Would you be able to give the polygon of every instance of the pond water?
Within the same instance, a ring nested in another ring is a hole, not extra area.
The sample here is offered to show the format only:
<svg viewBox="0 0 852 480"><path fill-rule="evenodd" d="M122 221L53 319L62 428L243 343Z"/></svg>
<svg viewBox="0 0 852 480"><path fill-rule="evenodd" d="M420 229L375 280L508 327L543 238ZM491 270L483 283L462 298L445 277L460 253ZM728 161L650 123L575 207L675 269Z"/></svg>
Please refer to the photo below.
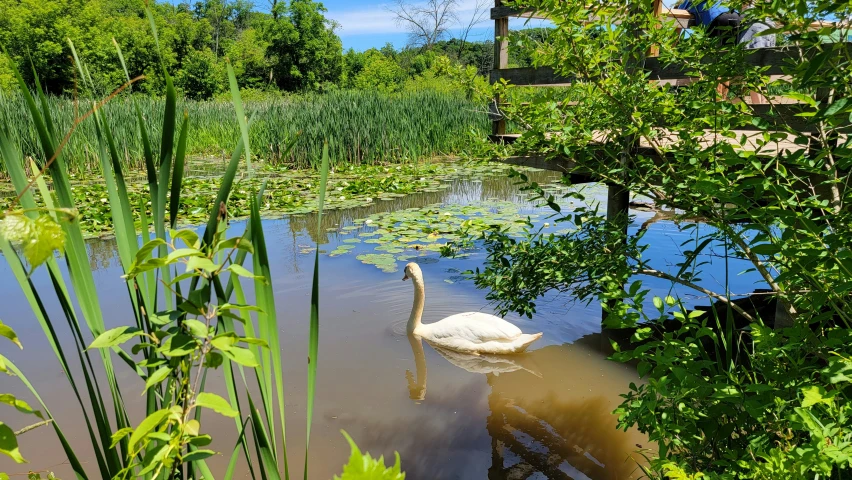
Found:
<svg viewBox="0 0 852 480"><path fill-rule="evenodd" d="M414 210L429 206L436 223L446 223L460 205L472 207L467 213L518 218L534 214L539 225L548 220L507 177L496 177L455 179L443 190L380 201L367 207L326 212L318 239L315 215L270 219L264 222L281 332L287 403L287 444L293 478L301 476L300 466L304 453L306 367L310 290L315 240L325 254L320 258L321 311L319 370L311 451L312 479L330 479L348 458L349 448L339 431L344 428L366 452L391 458L398 450L409 479L626 479L639 477L637 450L654 447L637 431L618 431L613 413L629 383L639 381L634 368L605 360L600 334L600 306L576 304L570 298L555 295L542 300L533 319L506 317L527 333L545 333L527 354L495 362L438 351L404 333L413 295L411 283L400 281L405 261L418 261L423 269L427 290L424 323L463 311L491 311L483 293L458 273L482 264L483 254L477 251L464 258L444 259L424 242L419 250L366 242L394 211L398 222L414 222ZM23 368L72 441L85 445L89 440L70 387L5 262L0 262L3 301L2 320L17 331L26 350L10 352L10 358ZM91 262L108 327L132 324L114 241L98 239L89 242ZM20 437L21 450L32 464L18 467L5 458L0 459L0 471L53 470L62 478L72 477L53 431L43 428ZM672 269L680 246L689 236L663 220L649 225L650 257L659 258L659 268ZM224 471L236 437L233 421L208 415L202 426L214 437L213 449L224 453L208 461L214 473ZM142 412L142 382L123 363L115 362L130 413ZM736 289L746 292L755 289L755 277L745 275L734 278ZM704 286L718 288L723 279L712 274L721 268L710 265ZM14 379L4 378L2 389L29 398ZM220 371L208 379L208 389L225 394ZM558 179L555 173L537 172L529 174L542 185ZM50 282L42 268L32 279L45 292ZM656 295L667 295L671 286L665 282L650 282ZM605 199L605 188L591 185L587 193L591 199ZM637 215L635 228L655 214L633 211ZM20 428L26 420L3 414L13 427ZM241 233L245 223L234 221L232 236ZM78 452L97 471L91 452ZM45 298L49 311L59 311L57 302ZM68 349L73 349L72 338L67 334Z"/></svg>

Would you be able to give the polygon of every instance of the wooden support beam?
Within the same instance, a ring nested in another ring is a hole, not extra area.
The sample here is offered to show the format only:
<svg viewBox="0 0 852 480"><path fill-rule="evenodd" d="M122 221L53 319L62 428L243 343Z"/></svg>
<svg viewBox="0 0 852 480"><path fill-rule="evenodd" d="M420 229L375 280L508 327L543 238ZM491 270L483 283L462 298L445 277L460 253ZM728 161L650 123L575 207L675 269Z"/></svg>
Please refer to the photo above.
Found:
<svg viewBox="0 0 852 480"><path fill-rule="evenodd" d="M577 81L576 77L567 77L559 75L550 67L541 67L537 68L529 67L523 68L508 68L492 70L490 74L490 81L493 84L505 79L510 84L521 86L568 86Z"/></svg>
<svg viewBox="0 0 852 480"><path fill-rule="evenodd" d="M519 10L511 7L497 6L491 9L491 19L495 20L502 19L507 19L513 17L523 18L544 19L549 18L545 15L531 10Z"/></svg>
<svg viewBox="0 0 852 480"><path fill-rule="evenodd" d="M494 60L494 69L502 70L508 67L509 18L499 18L495 19ZM498 107L495 113L499 117L492 122L492 135L506 134L506 121L499 114L500 99L498 95L494 100L495 107ZM502 4L502 0L495 0L495 8L500 8Z"/></svg>
<svg viewBox="0 0 852 480"><path fill-rule="evenodd" d="M538 68L507 68L491 70L490 79L492 84L504 79L513 85L526 86L566 86L578 81L575 76L564 76L557 73L550 67L540 67ZM784 73L783 68L800 62L798 50L794 47L758 48L744 58L744 62L748 65L756 67L766 67L765 75L774 76L780 76ZM644 69L648 72L649 80L654 81L666 82L689 79L695 76L679 65L669 65L661 62L659 58L648 58L645 62ZM846 42L843 47L847 50L846 55L852 56L852 42ZM709 65L716 62L716 58L708 56L702 62ZM811 50L805 52L805 57L809 58L819 52Z"/></svg>
<svg viewBox="0 0 852 480"><path fill-rule="evenodd" d="M516 18L537 19L548 19L547 15L543 13L530 10L520 10L509 7L500 6L491 9L491 19L495 20L500 19ZM693 17L687 10L677 9L670 9L663 7L660 12L663 19L667 21L676 22L679 28L688 28L692 21ZM596 20L593 17L590 21ZM620 23L616 20L615 24Z"/></svg>

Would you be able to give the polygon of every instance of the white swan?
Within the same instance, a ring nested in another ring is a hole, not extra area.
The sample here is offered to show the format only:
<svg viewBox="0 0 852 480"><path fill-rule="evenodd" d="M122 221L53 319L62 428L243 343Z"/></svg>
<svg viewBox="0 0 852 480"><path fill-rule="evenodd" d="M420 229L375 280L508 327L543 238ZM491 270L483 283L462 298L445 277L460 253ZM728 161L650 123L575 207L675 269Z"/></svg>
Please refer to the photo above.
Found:
<svg viewBox="0 0 852 480"><path fill-rule="evenodd" d="M411 279L415 290L413 307L407 326L407 332L421 337L434 346L463 353L476 354L512 354L524 352L529 345L541 337L543 333L523 334L518 327L496 316L478 312L468 312L453 315L431 324L421 324L421 318L425 302L425 287L420 267L415 263L409 263L405 268L404 280Z"/></svg>

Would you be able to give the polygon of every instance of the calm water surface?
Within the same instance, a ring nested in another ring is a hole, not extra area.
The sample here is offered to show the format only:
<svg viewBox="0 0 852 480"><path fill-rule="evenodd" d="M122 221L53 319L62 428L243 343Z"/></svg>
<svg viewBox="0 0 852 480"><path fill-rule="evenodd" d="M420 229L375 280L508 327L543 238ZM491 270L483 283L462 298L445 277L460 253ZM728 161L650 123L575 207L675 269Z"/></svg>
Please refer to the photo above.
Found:
<svg viewBox="0 0 852 480"><path fill-rule="evenodd" d="M411 284L401 281L402 273L385 273L354 258L374 245L359 245L353 253L333 258L321 256L321 318L318 386L311 449L311 479L330 479L348 458L349 448L339 431L345 428L365 451L391 458L399 450L409 479L626 479L638 477L636 450L653 447L638 431L619 432L612 414L628 384L639 380L633 368L607 361L601 352L600 307L572 303L572 299L558 295L541 300L535 318L506 317L526 332L545 332L529 353L510 359L484 359L437 351L404 333L413 295ZM313 242L320 240L322 250L329 251L353 234L327 232L374 213L441 203L475 204L491 199L515 201L524 213L539 213L505 177L479 180L457 180L445 191L414 195L356 209L326 213L323 220L324 238L316 239L316 216L270 219L265 222L281 335L287 397L287 446L294 478L300 476L304 447L307 339ZM72 391L5 262L0 262L2 320L17 331L26 350L10 352L10 358L23 368L72 442L87 445L88 436ZM475 310L492 312L484 293L459 277L459 272L482 264L482 252L463 259L441 259L436 252L419 257L428 288L423 322L435 321L454 313ZM108 239L89 241L91 261L108 327L133 324L114 243ZM0 458L0 471L53 470L62 478L73 477L53 432L43 428L20 437L21 450L32 464L22 467ZM649 256L660 259L657 268L672 269L688 236L666 221L649 226ZM214 437L213 449L224 453L208 461L214 473L224 471L236 437L233 421L206 414L202 429ZM114 361L133 422L141 421L143 382L120 361ZM722 280L720 266L711 267L702 284L717 289ZM1 389L29 398L16 379L4 376ZM744 274L731 289L754 290L755 277ZM220 371L209 378L207 389L225 394ZM51 291L43 268L32 279L43 292ZM650 282L658 296L670 292L667 282ZM4 415L13 428L20 428L30 419ZM534 178L543 184L558 178L551 173L536 173ZM96 471L92 453L81 447L78 453ZM606 198L603 187L589 189L592 198ZM638 212L635 228L654 214ZM242 232L244 222L232 222L232 236ZM46 298L47 309L59 313L58 303ZM74 352L72 339L66 332L67 352Z"/></svg>

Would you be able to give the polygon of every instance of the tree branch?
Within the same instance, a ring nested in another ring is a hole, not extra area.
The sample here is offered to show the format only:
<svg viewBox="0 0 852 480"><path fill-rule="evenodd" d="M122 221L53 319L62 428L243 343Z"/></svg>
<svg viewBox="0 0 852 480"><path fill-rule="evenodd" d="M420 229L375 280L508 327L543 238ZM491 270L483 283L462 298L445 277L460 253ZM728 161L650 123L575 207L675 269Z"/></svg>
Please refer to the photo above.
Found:
<svg viewBox="0 0 852 480"><path fill-rule="evenodd" d="M688 287L705 294L730 306L735 311L751 322L755 322L756 320L744 310L736 304L731 302L727 297L718 294L693 283L671 275L666 273L651 269L643 269L636 272L636 273L668 280L681 285Z"/></svg>

